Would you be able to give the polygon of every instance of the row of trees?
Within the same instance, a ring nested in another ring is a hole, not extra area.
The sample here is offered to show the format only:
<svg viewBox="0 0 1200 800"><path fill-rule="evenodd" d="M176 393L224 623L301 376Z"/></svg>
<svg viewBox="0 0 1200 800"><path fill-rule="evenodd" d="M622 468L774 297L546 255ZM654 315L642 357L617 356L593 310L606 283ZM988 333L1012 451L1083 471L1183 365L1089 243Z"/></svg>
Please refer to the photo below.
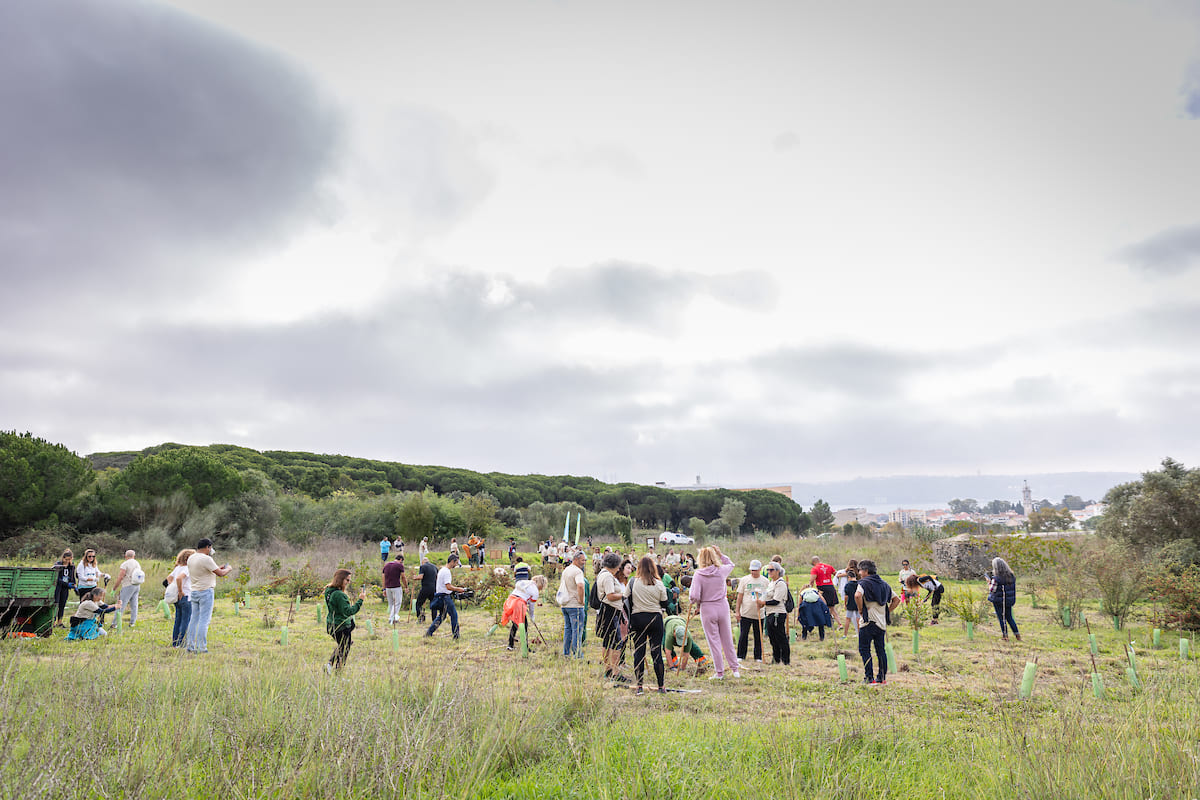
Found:
<svg viewBox="0 0 1200 800"><path fill-rule="evenodd" d="M1023 513L1024 509L1021 503L994 499L983 505L973 498L960 499L956 498L948 501L949 510L955 514L964 513L1002 514L1010 512ZM1070 511L1081 510L1095 501L1084 500L1078 495L1065 495L1059 503L1053 503L1047 499L1043 499L1033 502L1033 511L1053 510L1062 511Z"/></svg>
<svg viewBox="0 0 1200 800"><path fill-rule="evenodd" d="M191 447L169 444L134 453L105 453L84 460L59 445L25 434L3 431L0 435L0 541L30 528L61 528L75 538L104 532L139 533L145 547L161 553L212 532L220 532L232 546L253 547L274 536L300 543L330 533L363 540L398 534L409 540L429 536L440 539L477 532L495 535L520 527L535 539L556 538L568 513L592 536L629 538L634 527L698 531L697 520L707 535L793 531L804 535L813 522L791 499L772 491L678 491L632 484L605 484L595 479L570 476L516 476L279 451L263 453L232 446ZM814 507L818 520L832 519L827 504Z"/></svg>

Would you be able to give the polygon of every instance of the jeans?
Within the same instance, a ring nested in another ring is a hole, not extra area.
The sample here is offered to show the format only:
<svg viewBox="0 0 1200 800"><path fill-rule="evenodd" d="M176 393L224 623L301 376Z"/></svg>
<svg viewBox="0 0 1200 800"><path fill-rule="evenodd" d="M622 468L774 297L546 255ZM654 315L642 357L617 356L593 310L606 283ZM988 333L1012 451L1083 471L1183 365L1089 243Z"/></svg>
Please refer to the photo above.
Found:
<svg viewBox="0 0 1200 800"><path fill-rule="evenodd" d="M1007 637L1008 633L1006 626L1011 628L1013 635L1019 635L1019 631L1012 614L1013 603L1007 603L998 600L992 602L1000 625L1003 637Z"/></svg>
<svg viewBox="0 0 1200 800"><path fill-rule="evenodd" d="M431 624L425 635L431 637L448 614L450 618L452 634L454 639L459 639L459 622L453 596L449 594L436 594L430 605L432 616Z"/></svg>
<svg viewBox="0 0 1200 800"><path fill-rule="evenodd" d="M574 655L579 658L584 657L581 642L585 622L583 606L578 608L561 608L564 619L564 631L563 656L569 656Z"/></svg>
<svg viewBox="0 0 1200 800"><path fill-rule="evenodd" d="M191 616L191 605L190 598L185 596L174 604L175 611L175 615L172 633L172 647L179 647L183 646L188 629Z"/></svg>
<svg viewBox="0 0 1200 800"><path fill-rule="evenodd" d="M859 650L864 666L864 674L867 682L885 682L887 670L886 647L886 630L879 628L873 621L858 629ZM873 644L879 667L877 677L873 669L871 650Z"/></svg>
<svg viewBox="0 0 1200 800"><path fill-rule="evenodd" d="M191 617L189 624L186 641L186 649L190 652L207 653L207 635L212 616L215 597L215 589L206 590L193 590L190 595L191 605Z"/></svg>

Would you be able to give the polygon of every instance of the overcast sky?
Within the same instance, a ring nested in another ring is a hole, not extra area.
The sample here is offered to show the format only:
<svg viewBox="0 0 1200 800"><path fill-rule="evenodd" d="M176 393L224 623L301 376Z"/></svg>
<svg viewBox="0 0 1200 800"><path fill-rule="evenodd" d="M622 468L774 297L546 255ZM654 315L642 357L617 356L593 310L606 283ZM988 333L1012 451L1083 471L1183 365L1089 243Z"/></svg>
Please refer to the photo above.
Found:
<svg viewBox="0 0 1200 800"><path fill-rule="evenodd" d="M1200 6L1193 2L611 2L387 2L14 0L0 4L0 428L26 430L84 453L177 442L325 452L490 471L587 474L613 481L750 484L877 475L1153 469L1164 456L1200 464Z"/></svg>

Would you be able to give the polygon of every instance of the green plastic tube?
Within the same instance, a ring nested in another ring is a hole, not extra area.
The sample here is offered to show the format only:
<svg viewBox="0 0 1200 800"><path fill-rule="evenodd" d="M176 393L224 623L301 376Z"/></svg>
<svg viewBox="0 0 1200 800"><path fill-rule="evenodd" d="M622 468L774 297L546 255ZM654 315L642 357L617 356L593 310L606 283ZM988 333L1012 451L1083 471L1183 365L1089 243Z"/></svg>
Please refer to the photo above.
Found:
<svg viewBox="0 0 1200 800"><path fill-rule="evenodd" d="M1069 608L1062 608L1062 615L1063 625L1066 629L1071 627L1071 612Z"/></svg>
<svg viewBox="0 0 1200 800"><path fill-rule="evenodd" d="M233 601L233 605L235 613L235 616L240 616L240 610L239 605L240 605L237 601Z"/></svg>
<svg viewBox="0 0 1200 800"><path fill-rule="evenodd" d="M1121 629L1120 620L1118 616L1114 615L1112 618L1114 629L1119 631Z"/></svg>
<svg viewBox="0 0 1200 800"><path fill-rule="evenodd" d="M399 631L393 628L392 637L392 646L393 652L399 652Z"/></svg>
<svg viewBox="0 0 1200 800"><path fill-rule="evenodd" d="M115 615L115 629L118 633L122 630L123 624L123 615L119 610Z"/></svg>
<svg viewBox="0 0 1200 800"><path fill-rule="evenodd" d="M524 625L520 625L519 628L521 639L521 656L526 659L529 655L528 636L527 631Z"/></svg>
<svg viewBox="0 0 1200 800"><path fill-rule="evenodd" d="M1091 654L1094 656L1098 655L1097 639L1095 634L1088 634L1089 643L1090 649Z"/></svg>
<svg viewBox="0 0 1200 800"><path fill-rule="evenodd" d="M1181 637L1179 641L1179 648L1180 658L1184 660L1188 660L1190 656L1189 649L1190 651L1190 644L1188 639Z"/></svg>
<svg viewBox="0 0 1200 800"><path fill-rule="evenodd" d="M897 661L891 642L889 641L885 643L885 651L887 659L888 673L895 674Z"/></svg>
<svg viewBox="0 0 1200 800"><path fill-rule="evenodd" d="M837 660L840 680L847 683L849 679L846 661L844 654L839 653L837 656Z"/></svg>
<svg viewBox="0 0 1200 800"><path fill-rule="evenodd" d="M369 635L374 638L375 632L374 626L372 620L368 619L365 624L368 630Z"/></svg>
<svg viewBox="0 0 1200 800"><path fill-rule="evenodd" d="M1019 692L1020 699L1027 699L1031 698L1037 666L1034 662L1027 661L1024 670Z"/></svg>
<svg viewBox="0 0 1200 800"><path fill-rule="evenodd" d="M171 619L170 605L164 600L159 601L158 608L162 613L165 619Z"/></svg>
<svg viewBox="0 0 1200 800"><path fill-rule="evenodd" d="M489 629L486 635L490 637L496 630L498 628L498 624L493 624Z"/></svg>
<svg viewBox="0 0 1200 800"><path fill-rule="evenodd" d="M912 651L914 655L919 654L920 638L919 629L913 629L912 646Z"/></svg>
<svg viewBox="0 0 1200 800"><path fill-rule="evenodd" d="M1126 668L1127 677L1130 685L1133 689L1138 690L1141 688L1141 684L1134 667L1131 666Z"/></svg>
<svg viewBox="0 0 1200 800"><path fill-rule="evenodd" d="M1105 692L1104 682L1102 676L1098 673L1093 673L1091 674L1094 698L1103 699Z"/></svg>
<svg viewBox="0 0 1200 800"><path fill-rule="evenodd" d="M1156 649L1160 648L1161 644L1161 629L1156 628L1153 629L1152 638L1153 647Z"/></svg>
<svg viewBox="0 0 1200 800"><path fill-rule="evenodd" d="M284 646L288 645L288 627L285 625L281 627L281 633L280 644Z"/></svg>
<svg viewBox="0 0 1200 800"><path fill-rule="evenodd" d="M973 641L974 635L974 622L967 622L966 625L967 637L968 641Z"/></svg>
<svg viewBox="0 0 1200 800"><path fill-rule="evenodd" d="M323 609L321 605L318 605L316 609L316 617L318 624L323 623Z"/></svg>

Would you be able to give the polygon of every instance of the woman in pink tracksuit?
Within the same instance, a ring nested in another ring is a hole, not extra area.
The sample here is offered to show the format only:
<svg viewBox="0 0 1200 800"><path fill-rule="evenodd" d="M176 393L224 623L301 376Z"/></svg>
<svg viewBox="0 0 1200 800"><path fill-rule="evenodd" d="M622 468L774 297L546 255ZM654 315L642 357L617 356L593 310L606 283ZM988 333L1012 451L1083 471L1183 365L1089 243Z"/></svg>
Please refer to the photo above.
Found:
<svg viewBox="0 0 1200 800"><path fill-rule="evenodd" d="M703 630L711 648L715 671L714 679L723 679L727 661L735 678L740 677L739 665L731 631L730 608L726 592L729 577L735 565L717 546L702 548L699 554L699 568L694 574L689 594L690 603L698 607Z"/></svg>

